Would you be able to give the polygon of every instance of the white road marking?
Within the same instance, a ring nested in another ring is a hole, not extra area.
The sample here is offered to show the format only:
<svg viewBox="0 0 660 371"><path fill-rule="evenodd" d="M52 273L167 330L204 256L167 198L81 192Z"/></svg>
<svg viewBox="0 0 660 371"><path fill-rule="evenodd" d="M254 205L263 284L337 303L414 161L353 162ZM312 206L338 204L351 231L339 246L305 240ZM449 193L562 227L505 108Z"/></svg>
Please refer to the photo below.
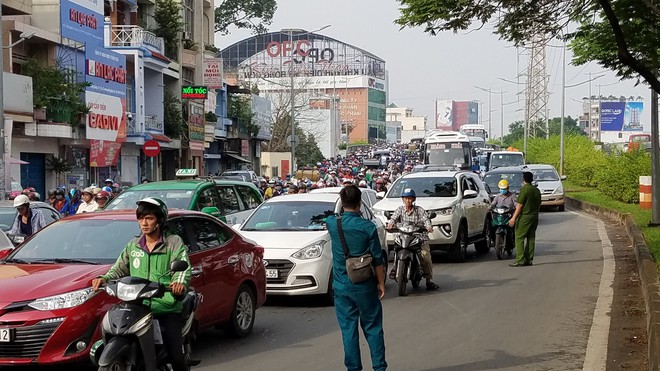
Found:
<svg viewBox="0 0 660 371"><path fill-rule="evenodd" d="M606 368L608 341L611 317L610 315L613 298L613 288L615 269L615 262L613 251L612 244L607 235L604 223L598 219L597 223L598 233L602 243L603 267L599 289L599 294L594 312L592 324L587 345L585 358L583 366L583 370L605 370Z"/></svg>

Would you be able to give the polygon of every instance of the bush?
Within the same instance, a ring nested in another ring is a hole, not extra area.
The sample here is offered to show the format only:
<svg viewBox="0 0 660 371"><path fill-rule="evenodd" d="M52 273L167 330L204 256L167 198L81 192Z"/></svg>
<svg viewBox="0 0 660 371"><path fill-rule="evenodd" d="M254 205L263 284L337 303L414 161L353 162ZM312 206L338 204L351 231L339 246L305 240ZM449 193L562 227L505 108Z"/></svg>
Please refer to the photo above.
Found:
<svg viewBox="0 0 660 371"><path fill-rule="evenodd" d="M610 198L627 203L639 203L639 176L647 175L651 175L651 164L650 155L642 151L629 152L625 152L618 155L613 154L607 157L608 163L597 172L595 181L597 189Z"/></svg>

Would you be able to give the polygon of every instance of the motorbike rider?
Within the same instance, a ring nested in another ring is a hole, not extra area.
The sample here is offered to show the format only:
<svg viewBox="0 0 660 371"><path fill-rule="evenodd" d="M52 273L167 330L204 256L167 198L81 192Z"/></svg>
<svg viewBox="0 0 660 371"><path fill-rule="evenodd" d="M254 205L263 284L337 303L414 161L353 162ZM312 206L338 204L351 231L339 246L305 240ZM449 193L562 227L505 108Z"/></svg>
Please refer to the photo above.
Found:
<svg viewBox="0 0 660 371"><path fill-rule="evenodd" d="M35 233L47 225L43 212L37 208L30 208L30 201L27 195L17 195L13 201L13 205L16 209L18 213L8 234L13 235L20 235L28 237Z"/></svg>
<svg viewBox="0 0 660 371"><path fill-rule="evenodd" d="M419 227L424 226L428 233L432 233L433 229L430 218L423 208L414 204L416 198L416 194L414 190L410 188L405 188L401 195L403 205L398 207L393 213L387 226L387 229L392 229L397 221L414 225ZM433 282L433 273L428 234L426 233L421 233L419 238L422 240L421 255L421 261L426 281L426 287L429 291L438 289L440 287ZM394 280L396 272L394 267L390 272L389 277Z"/></svg>
<svg viewBox="0 0 660 371"><path fill-rule="evenodd" d="M515 210L516 206L515 196L509 190L509 181L503 179L498 182L499 194L495 196L491 202L491 207L505 207L511 210Z"/></svg>
<svg viewBox="0 0 660 371"><path fill-rule="evenodd" d="M61 214L63 214L63 210L67 202L65 195L65 190L60 188L57 188L55 192L54 198L55 198L53 203L52 206Z"/></svg>
<svg viewBox="0 0 660 371"><path fill-rule="evenodd" d="M150 299L150 307L155 319L159 322L162 331L163 343L174 371L188 371L183 352L183 341L182 336L183 324L180 314L183 308L181 300L175 300L175 296L183 295L190 282L191 272L190 263L183 240L177 234L166 234L164 230L168 215L168 208L162 200L155 198L146 198L137 202L136 216L142 235L131 240L124 249L115 263L106 274L97 278L92 281L92 287L95 291L109 280L115 280L125 276L132 276L159 282L170 288L172 293L166 292L163 297ZM171 262L175 260L182 260L187 262L189 266L186 271L174 273L171 277L165 273L169 271Z"/></svg>
<svg viewBox="0 0 660 371"><path fill-rule="evenodd" d="M384 184L384 180L382 179L377 179L376 182L375 192L387 192L387 188Z"/></svg>

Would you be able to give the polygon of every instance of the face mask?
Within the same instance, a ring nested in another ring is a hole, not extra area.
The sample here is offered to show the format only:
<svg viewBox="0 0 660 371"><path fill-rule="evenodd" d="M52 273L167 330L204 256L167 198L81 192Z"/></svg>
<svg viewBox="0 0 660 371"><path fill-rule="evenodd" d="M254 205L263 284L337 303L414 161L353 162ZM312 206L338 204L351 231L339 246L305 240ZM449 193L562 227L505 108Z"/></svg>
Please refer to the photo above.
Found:
<svg viewBox="0 0 660 371"><path fill-rule="evenodd" d="M500 194L507 194L507 190L505 189L500 189Z"/></svg>

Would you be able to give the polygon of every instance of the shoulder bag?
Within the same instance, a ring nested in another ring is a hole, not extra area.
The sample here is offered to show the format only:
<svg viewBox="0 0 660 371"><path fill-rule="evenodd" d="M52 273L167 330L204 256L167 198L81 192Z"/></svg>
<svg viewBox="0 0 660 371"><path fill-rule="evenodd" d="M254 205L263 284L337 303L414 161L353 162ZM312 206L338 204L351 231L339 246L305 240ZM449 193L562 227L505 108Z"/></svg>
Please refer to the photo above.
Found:
<svg viewBox="0 0 660 371"><path fill-rule="evenodd" d="M364 282L375 276L372 265L373 258L369 251L362 255L357 257L350 257L342 227L342 219L340 215L337 219L337 226L339 235L345 258L346 268L349 278L352 283L359 283Z"/></svg>

